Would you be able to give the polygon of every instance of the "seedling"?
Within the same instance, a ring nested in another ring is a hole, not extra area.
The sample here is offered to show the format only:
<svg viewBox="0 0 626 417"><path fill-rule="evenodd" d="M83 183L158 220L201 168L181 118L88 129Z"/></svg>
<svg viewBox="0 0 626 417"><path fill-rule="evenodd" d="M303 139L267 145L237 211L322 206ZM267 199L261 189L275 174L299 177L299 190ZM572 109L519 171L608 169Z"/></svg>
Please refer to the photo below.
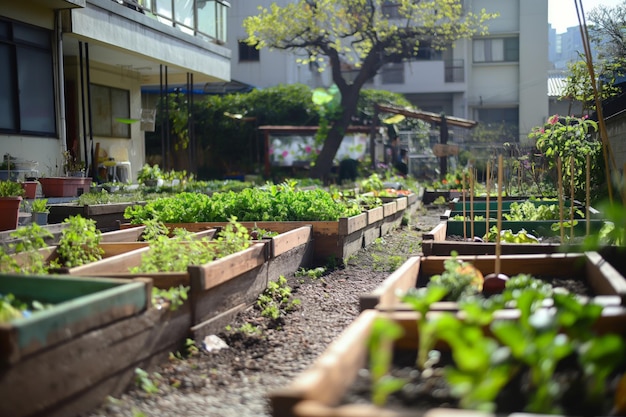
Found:
<svg viewBox="0 0 626 417"><path fill-rule="evenodd" d="M58 257L50 266L57 268L60 267L66 267L70 268L80 266L101 259L104 252L100 246L101 232L97 229L95 220L84 218L77 214L66 219L62 223L69 225L62 232L57 249Z"/></svg>
<svg viewBox="0 0 626 417"><path fill-rule="evenodd" d="M418 289L411 289L401 297L401 301L409 304L420 315L417 319L417 329L419 336L419 343L417 359L417 365L419 369L425 369L427 362L429 352L434 348L436 340L433 333L433 329L428 323L426 316L432 304L441 300L446 296L448 290L442 286L432 285L427 287L423 287Z"/></svg>
<svg viewBox="0 0 626 417"><path fill-rule="evenodd" d="M368 339L369 357L369 364L371 376L372 388L372 402L377 406L382 406L386 403L388 396L392 393L401 389L407 381L389 376L389 370L393 355L393 341L401 337L403 333L402 327L396 323L390 320L381 317L377 317L372 324L372 329Z"/></svg>

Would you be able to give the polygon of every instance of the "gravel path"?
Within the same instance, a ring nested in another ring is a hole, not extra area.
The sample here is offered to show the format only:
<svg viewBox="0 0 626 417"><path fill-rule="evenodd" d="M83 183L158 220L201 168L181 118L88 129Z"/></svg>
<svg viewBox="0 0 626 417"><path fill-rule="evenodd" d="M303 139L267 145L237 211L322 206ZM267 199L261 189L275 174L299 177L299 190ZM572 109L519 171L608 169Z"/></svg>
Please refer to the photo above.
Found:
<svg viewBox="0 0 626 417"><path fill-rule="evenodd" d="M90 413L87 417L157 417L256 417L271 416L267 395L271 390L287 385L297 375L308 367L358 314L359 296L372 290L409 257L420 253L421 234L430 230L439 222L440 208L419 210L410 220L409 224L380 239L348 260L344 268L336 269L320 278L298 277L286 277L294 298L300 299L301 305L278 321L272 321L261 316L257 309L251 308L238 318L231 329L240 329L243 324L260 327L259 335L230 330L218 335L229 347L218 351L208 352L203 349L194 349L182 359L173 357L148 376L157 385L154 394L134 385L119 399L110 398L99 408Z"/></svg>

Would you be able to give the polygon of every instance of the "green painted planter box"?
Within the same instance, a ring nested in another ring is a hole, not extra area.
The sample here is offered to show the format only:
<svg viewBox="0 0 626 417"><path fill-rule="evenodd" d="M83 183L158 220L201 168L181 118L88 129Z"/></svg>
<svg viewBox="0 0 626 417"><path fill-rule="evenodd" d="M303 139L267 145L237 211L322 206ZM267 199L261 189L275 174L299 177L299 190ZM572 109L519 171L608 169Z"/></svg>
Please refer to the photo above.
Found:
<svg viewBox="0 0 626 417"><path fill-rule="evenodd" d="M553 231L551 226L556 223L558 224L558 220L520 221L511 221L503 220L501 226L502 230L510 229L513 233L517 233L523 229L537 237L560 236L560 230ZM464 236L463 225L465 225L465 236L470 236L472 229L472 222L468 221L461 221L447 220L447 227L446 236ZM481 237L485 235L487 226L485 220L474 221L474 235ZM584 236L586 232L586 220L580 218L574 226L574 236ZM590 232L598 232L604 223L602 219L590 219ZM566 225L565 230L565 236L570 236L570 227ZM498 223L494 220L489 222L489 227L495 226ZM568 216L565 221L569 220Z"/></svg>
<svg viewBox="0 0 626 417"><path fill-rule="evenodd" d="M502 206L503 210L509 210L511 203L520 203L531 200L536 206L543 205L559 205L558 199L551 199L547 200L537 199L532 199L529 197L506 197L502 199ZM487 205L485 197L474 197L473 202L474 210L486 210ZM449 209L456 211L462 211L463 207L463 203L462 198L454 198L449 203ZM495 196L489 198L489 210L495 212L497 209L497 197ZM465 208L469 211L471 207L471 202L469 197L465 197ZM577 206L584 209L584 203L574 200L575 206ZM570 207L570 200L564 200L564 207Z"/></svg>
<svg viewBox="0 0 626 417"><path fill-rule="evenodd" d="M24 357L66 341L92 329L103 326L146 310L150 302L145 282L110 279L79 278L67 276L30 276L0 275L0 294L12 293L20 300L34 300L55 305L51 308L34 313L30 317L13 320L6 323L0 323L0 363L14 363Z"/></svg>

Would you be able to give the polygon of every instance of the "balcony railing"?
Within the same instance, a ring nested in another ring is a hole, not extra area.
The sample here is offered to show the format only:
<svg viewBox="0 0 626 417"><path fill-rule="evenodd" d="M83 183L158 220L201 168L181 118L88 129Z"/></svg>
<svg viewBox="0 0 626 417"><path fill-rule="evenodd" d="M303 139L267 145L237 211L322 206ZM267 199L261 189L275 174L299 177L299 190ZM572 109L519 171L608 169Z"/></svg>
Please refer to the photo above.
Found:
<svg viewBox="0 0 626 417"><path fill-rule="evenodd" d="M161 22L177 28L186 33L196 36L204 36L221 43L225 43L227 39L227 9L231 6L227 1L219 0L137 0L146 13L152 14Z"/></svg>

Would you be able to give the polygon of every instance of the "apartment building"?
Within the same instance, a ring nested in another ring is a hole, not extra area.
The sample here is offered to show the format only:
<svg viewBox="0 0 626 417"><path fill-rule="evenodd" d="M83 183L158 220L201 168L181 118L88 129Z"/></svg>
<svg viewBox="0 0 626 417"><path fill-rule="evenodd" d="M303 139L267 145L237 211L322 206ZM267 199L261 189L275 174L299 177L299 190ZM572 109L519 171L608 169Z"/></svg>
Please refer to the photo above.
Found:
<svg viewBox="0 0 626 417"><path fill-rule="evenodd" d="M535 126L543 123L548 114L547 74L549 69L548 52L548 8L546 0L463 0L463 7L469 11L485 10L499 13L499 17L489 22L489 35L459 41L449 50L442 52L425 48L412 60L386 66L367 87L402 93L420 109L478 121L484 125L505 124L510 132L502 141L528 143L527 133ZM297 64L298 55L281 51L257 50L240 42L247 37L241 23L248 16L258 14L258 5L267 7L271 3L286 4L288 0L262 0L254 2L234 2L228 16L228 46L233 52L232 78L258 87L264 87L284 83L303 83L312 87L327 86L330 82L328 71L320 74L316 68ZM389 1L385 7L392 8L395 2Z"/></svg>
<svg viewBox="0 0 626 417"><path fill-rule="evenodd" d="M144 131L149 129L155 109L142 98L141 87L172 84L230 81L230 51L226 45L226 18L228 3L220 0L177 1L169 0L0 0L0 153L36 163L36 175L54 176L62 174L63 152L68 150L89 166L93 161L93 150L97 142L104 151L116 147L124 149L131 167L131 181L144 162Z"/></svg>

